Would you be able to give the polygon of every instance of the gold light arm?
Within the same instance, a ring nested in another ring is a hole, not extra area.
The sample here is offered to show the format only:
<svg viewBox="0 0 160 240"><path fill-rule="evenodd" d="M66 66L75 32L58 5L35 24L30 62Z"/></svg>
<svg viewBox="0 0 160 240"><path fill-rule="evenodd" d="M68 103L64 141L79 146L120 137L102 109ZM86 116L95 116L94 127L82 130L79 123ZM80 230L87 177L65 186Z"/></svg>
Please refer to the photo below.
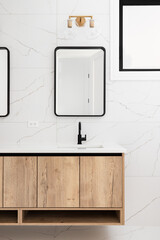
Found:
<svg viewBox="0 0 160 240"><path fill-rule="evenodd" d="M75 18L76 25L79 27L83 27L84 26L86 22L86 18L90 18L90 28L94 28L94 23L93 16L86 15L84 16L69 16L68 23L68 28L72 28L72 18Z"/></svg>
<svg viewBox="0 0 160 240"><path fill-rule="evenodd" d="M74 18L80 17L89 18L93 19L93 16L89 16L83 15L85 16L82 15L80 16L69 16L69 19Z"/></svg>

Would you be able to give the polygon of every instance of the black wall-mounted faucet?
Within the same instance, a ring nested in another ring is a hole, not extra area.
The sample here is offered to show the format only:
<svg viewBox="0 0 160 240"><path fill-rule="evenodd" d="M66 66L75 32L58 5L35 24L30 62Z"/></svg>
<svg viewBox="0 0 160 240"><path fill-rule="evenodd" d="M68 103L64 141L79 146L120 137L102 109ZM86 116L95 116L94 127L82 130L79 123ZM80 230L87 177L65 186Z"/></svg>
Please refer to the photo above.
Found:
<svg viewBox="0 0 160 240"><path fill-rule="evenodd" d="M86 141L87 140L87 136L86 135L83 137L82 138L81 131L81 122L79 122L78 127L78 144L82 144L82 141Z"/></svg>

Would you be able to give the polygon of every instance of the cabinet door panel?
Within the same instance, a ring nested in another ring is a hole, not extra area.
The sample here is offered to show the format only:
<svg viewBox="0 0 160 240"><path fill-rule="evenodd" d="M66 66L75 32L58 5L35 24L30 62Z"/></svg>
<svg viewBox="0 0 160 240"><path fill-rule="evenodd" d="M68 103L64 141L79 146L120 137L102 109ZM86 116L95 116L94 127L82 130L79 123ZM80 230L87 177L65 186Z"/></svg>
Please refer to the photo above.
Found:
<svg viewBox="0 0 160 240"><path fill-rule="evenodd" d="M79 157L39 157L38 162L38 207L79 207Z"/></svg>
<svg viewBox="0 0 160 240"><path fill-rule="evenodd" d="M35 157L4 157L4 207L36 207L36 201L37 173L37 158Z"/></svg>
<svg viewBox="0 0 160 240"><path fill-rule="evenodd" d="M2 178L3 174L3 157L0 157L0 207L2 207L2 180L3 176Z"/></svg>
<svg viewBox="0 0 160 240"><path fill-rule="evenodd" d="M101 157L81 157L80 160L80 207L122 207L122 157Z"/></svg>

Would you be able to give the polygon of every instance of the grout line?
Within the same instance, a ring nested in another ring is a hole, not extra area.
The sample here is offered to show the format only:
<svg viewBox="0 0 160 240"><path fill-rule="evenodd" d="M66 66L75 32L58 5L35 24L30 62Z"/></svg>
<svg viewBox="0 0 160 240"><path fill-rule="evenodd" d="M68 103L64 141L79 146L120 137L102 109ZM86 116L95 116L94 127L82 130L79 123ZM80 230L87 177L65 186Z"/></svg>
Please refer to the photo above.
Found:
<svg viewBox="0 0 160 240"><path fill-rule="evenodd" d="M160 176L154 176L150 175L152 176L125 176L125 178L160 178Z"/></svg>
<svg viewBox="0 0 160 240"><path fill-rule="evenodd" d="M54 68L52 67L10 67L10 70L19 70L30 69L34 70L39 69L46 70L50 70L54 71Z"/></svg>
<svg viewBox="0 0 160 240"><path fill-rule="evenodd" d="M58 13L57 15L58 11L58 0L56 0L56 33L55 31L56 35L55 33L56 39L56 48L58 45ZM58 125L58 119L56 115L55 117L55 121L56 125L55 130L56 146L58 143L58 128L57 123ZM53 105L55 100L55 98L53 101ZM55 69L54 70L55 72ZM54 86L55 88L55 85Z"/></svg>
<svg viewBox="0 0 160 240"><path fill-rule="evenodd" d="M139 122L125 121L127 122L123 121L107 121L99 119L95 120L91 119L88 119L87 122L84 118L83 120L80 120L83 121L83 124L95 124L99 123L112 124L118 124L116 125L121 124L125 125L128 124L137 124L141 125L145 123L145 124L152 125L154 126L152 127L156 127L159 126L160 128L160 122L158 121L149 121L151 122L143 121ZM59 123L64 124L76 124L78 123L74 121L80 121L76 118L79 118L77 117L73 118L71 117L73 121L72 122L68 121L68 118L66 118L66 121L62 119L59 119L60 120ZM6 123L26 123L29 121L17 121L5 122L0 120L0 122L1 124ZM39 121L39 123L53 123L53 121ZM55 119L57 120L58 118L55 115ZM157 124L157 125L153 125L155 124Z"/></svg>
<svg viewBox="0 0 160 240"><path fill-rule="evenodd" d="M58 46L58 0L56 0L56 35L55 33L56 37L56 46Z"/></svg>
<svg viewBox="0 0 160 240"><path fill-rule="evenodd" d="M0 13L0 16L8 16L6 17L11 16L15 17L18 16L55 16L58 14L56 13L29 13L31 14L23 13ZM67 15L65 14L60 14L63 15Z"/></svg>

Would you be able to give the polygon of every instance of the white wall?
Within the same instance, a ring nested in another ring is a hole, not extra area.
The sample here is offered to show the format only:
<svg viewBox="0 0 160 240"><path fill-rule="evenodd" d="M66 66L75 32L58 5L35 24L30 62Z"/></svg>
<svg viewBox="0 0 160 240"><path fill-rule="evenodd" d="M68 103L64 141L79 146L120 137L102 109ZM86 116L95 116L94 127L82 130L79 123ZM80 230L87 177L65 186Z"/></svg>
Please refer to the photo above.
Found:
<svg viewBox="0 0 160 240"><path fill-rule="evenodd" d="M9 239L17 240L20 239L45 239L49 240L54 238L59 240L66 239L119 240L141 240L160 239L160 233L160 122L160 82L144 81L129 81L111 82L109 79L109 68L107 64L108 77L107 90L107 97L108 113L102 118L67 118L56 118L53 113L53 50L58 45L103 45L108 51L107 55L109 60L109 1L105 0L66 0L0 0L0 45L8 47L11 52L11 113L9 117L0 120L0 146L13 146L17 145L22 146L53 146L57 144L76 143L77 129L77 124L80 119L82 122L82 130L86 133L90 143L99 143L103 141L112 139L118 142L127 148L128 152L126 156L126 225L123 227L96 227L42 228L38 227L32 228L4 227L0 227L0 240ZM99 25L100 34L91 34L83 29L77 29L77 35L75 39L65 39L68 35L66 32L66 21L69 14L92 14ZM27 122L31 120L39 121L39 128L28 128Z"/></svg>

